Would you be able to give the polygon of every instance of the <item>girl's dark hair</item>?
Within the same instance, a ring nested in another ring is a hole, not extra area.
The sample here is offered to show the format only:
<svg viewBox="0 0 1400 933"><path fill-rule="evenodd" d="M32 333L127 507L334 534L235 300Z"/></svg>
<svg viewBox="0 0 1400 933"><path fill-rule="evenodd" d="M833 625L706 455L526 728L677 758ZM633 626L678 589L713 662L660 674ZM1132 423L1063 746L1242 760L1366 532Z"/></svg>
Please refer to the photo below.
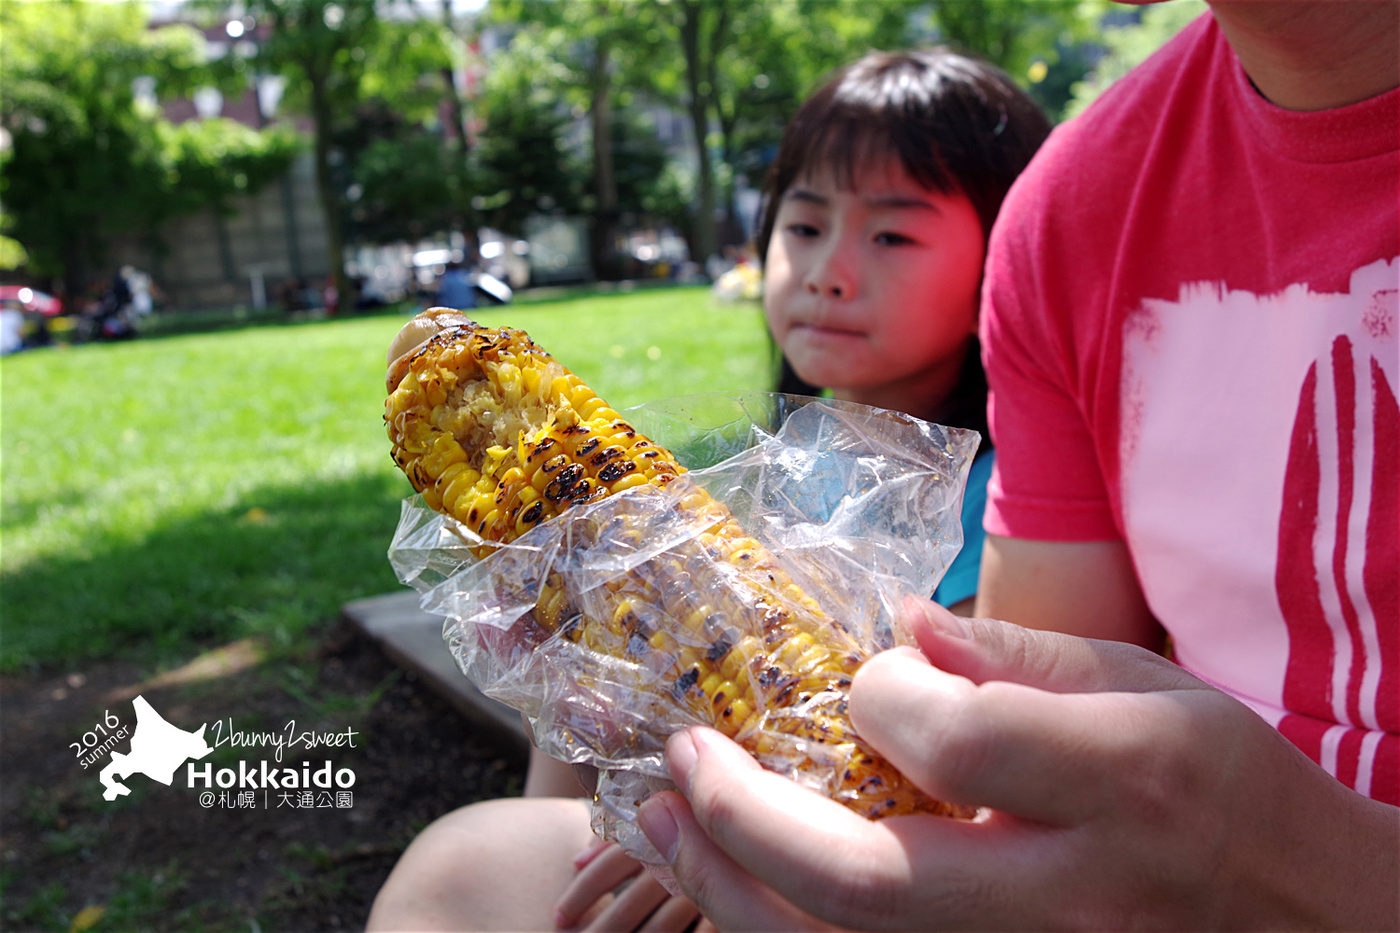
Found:
<svg viewBox="0 0 1400 933"><path fill-rule="evenodd" d="M893 153L907 174L923 187L946 195L965 194L978 214L985 243L1009 187L1050 132L1051 125L1036 103L1001 70L968 54L941 47L927 50L869 54L837 71L827 83L807 98L785 129L777 157L768 172L757 244L759 256L766 259L782 196L804 173L817 169L831 171L838 184L853 189L857 174L870 163ZM974 342L947 416L957 416L986 437L985 407L986 385ZM814 394L816 388L802 382L783 358L778 390Z"/></svg>

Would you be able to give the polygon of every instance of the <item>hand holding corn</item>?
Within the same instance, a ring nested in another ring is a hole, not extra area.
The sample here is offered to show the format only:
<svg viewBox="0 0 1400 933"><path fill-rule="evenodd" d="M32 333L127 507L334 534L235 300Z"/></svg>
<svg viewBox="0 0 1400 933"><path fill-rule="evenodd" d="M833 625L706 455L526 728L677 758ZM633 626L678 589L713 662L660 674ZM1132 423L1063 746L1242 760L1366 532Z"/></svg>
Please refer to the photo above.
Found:
<svg viewBox="0 0 1400 933"><path fill-rule="evenodd" d="M660 748L668 733L687 723L710 725L733 738L770 769L786 774L826 772L825 793L870 818L913 812L955 814L954 808L926 796L869 748L852 729L845 709L851 677L868 654L814 597L796 584L767 549L738 525L726 508L695 485L679 480L684 471L670 452L643 436L578 378L518 330L485 328L450 310L435 307L409 322L391 344L385 415L394 460L432 508L450 516L477 536L471 550L480 559L570 509L638 486L675 487L667 505L703 530L590 593L574 593L565 574L549 573L518 642L528 648L559 637L609 661L609 671L633 679L647 709L629 711L631 720L664 732L639 736L637 729L577 724L603 755L628 747ZM641 543L644 526L621 509L594 537Z"/></svg>

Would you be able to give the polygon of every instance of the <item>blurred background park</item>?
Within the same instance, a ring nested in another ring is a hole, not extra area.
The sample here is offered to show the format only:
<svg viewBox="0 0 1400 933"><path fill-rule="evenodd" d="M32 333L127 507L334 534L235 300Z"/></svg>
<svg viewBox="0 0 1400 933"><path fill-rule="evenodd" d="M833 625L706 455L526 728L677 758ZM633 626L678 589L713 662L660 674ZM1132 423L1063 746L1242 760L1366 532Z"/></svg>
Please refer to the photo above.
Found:
<svg viewBox="0 0 1400 933"><path fill-rule="evenodd" d="M483 322L524 327L619 408L674 394L770 388L774 377L751 246L763 177L788 117L828 71L870 50L947 43L981 54L1010 72L1057 121L1069 118L1205 8L1195 0L1138 8L1097 0L213 0L137 3L81 0L0 1L0 302L6 354L0 365L0 845L0 925L7 929L332 929L361 927L369 897L413 832L443 808L518 789L515 760L473 739L413 738L409 715L427 702L345 644L337 613L344 602L398 588L384 554L409 486L391 464L381 421L383 350L406 316L434 301L445 278L465 273ZM304 818L292 840L223 815L219 856L190 838L152 844L165 811L143 791L104 811L94 773L80 771L68 746L121 694L96 692L130 682L217 717L316 720L370 732L405 776L398 796L377 789L385 817L328 829L333 813Z"/></svg>

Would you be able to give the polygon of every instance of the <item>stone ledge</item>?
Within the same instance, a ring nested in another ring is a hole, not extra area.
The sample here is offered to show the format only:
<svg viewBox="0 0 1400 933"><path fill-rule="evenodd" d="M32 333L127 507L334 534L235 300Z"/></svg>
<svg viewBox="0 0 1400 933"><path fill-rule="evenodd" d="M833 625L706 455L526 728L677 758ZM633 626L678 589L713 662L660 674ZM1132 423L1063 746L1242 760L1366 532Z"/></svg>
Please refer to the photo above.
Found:
<svg viewBox="0 0 1400 933"><path fill-rule="evenodd" d="M481 693L458 668L442 637L443 618L426 612L419 607L417 592L408 590L348 602L341 607L342 616L356 628L380 644L387 655L401 666L416 673L429 687L449 701L465 718L528 754L530 744L519 713Z"/></svg>

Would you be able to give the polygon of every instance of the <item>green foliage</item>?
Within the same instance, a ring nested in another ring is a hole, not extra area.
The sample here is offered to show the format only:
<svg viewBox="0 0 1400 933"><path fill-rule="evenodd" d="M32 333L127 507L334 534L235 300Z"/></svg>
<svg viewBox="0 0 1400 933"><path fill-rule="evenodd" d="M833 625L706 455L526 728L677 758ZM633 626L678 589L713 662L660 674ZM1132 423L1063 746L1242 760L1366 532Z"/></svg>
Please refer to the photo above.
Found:
<svg viewBox="0 0 1400 933"><path fill-rule="evenodd" d="M295 648L311 626L334 616L343 602L397 588L384 554L409 486L389 460L382 422L384 349L404 318L387 316L18 354L0 361L6 423L0 441L0 619L0 669L52 666L117 655L154 665L184 661L196 649L256 634L278 649ZM713 308L706 289L669 288L481 311L483 322L523 327L619 407L692 392L765 388L769 383L769 344L758 311Z"/></svg>
<svg viewBox="0 0 1400 933"><path fill-rule="evenodd" d="M228 118L213 118L174 125L163 121L155 125L165 179L171 194L170 213L189 213L209 205L226 214L230 211L229 198L255 191L284 174L303 145L294 130L287 126L276 126L260 132Z"/></svg>
<svg viewBox="0 0 1400 933"><path fill-rule="evenodd" d="M1002 68L1036 97L1053 121L1069 98L1069 87L1087 71L1080 45L1096 35L1102 4L1078 0L980 0L974 3L961 0L933 0L928 25L938 38L985 57Z"/></svg>
<svg viewBox="0 0 1400 933"><path fill-rule="evenodd" d="M572 114L564 105L562 90L572 73L556 53L561 34L537 28L522 30L507 49L494 58L478 107L487 124L480 138L476 158L478 172L473 206L486 225L517 235L523 235L525 219L532 214L554 212L573 213L579 209L587 172L579 165L580 157L565 150L563 138Z"/></svg>
<svg viewBox="0 0 1400 933"><path fill-rule="evenodd" d="M1150 56L1188 24L1208 9L1204 0L1177 0L1173 2L1158 4L1142 9L1139 22L1104 28L1101 40L1107 51L1097 64L1093 72L1073 87L1072 98L1066 109L1065 118L1079 114L1113 83Z"/></svg>
<svg viewBox="0 0 1400 933"><path fill-rule="evenodd" d="M201 36L187 26L146 30L144 8L136 3L101 3L72 0L62 3L8 3L0 6L5 54L0 57L0 83L5 89L0 118L12 142L0 155L0 196L6 205L5 230L25 249L31 271L41 275L63 275L75 294L101 262L104 236L121 230L151 234L169 218L256 188L285 167L296 145L286 134L263 135L215 121L207 127L174 127L134 97L133 81L148 77L163 98L187 92L196 85L234 82L228 70L205 64Z"/></svg>
<svg viewBox="0 0 1400 933"><path fill-rule="evenodd" d="M460 203L465 200L464 179L457 164L438 136L414 127L405 127L400 133L370 140L353 161L353 179L358 188L352 197L350 213L355 240L377 243L413 242L450 228L462 212Z"/></svg>

